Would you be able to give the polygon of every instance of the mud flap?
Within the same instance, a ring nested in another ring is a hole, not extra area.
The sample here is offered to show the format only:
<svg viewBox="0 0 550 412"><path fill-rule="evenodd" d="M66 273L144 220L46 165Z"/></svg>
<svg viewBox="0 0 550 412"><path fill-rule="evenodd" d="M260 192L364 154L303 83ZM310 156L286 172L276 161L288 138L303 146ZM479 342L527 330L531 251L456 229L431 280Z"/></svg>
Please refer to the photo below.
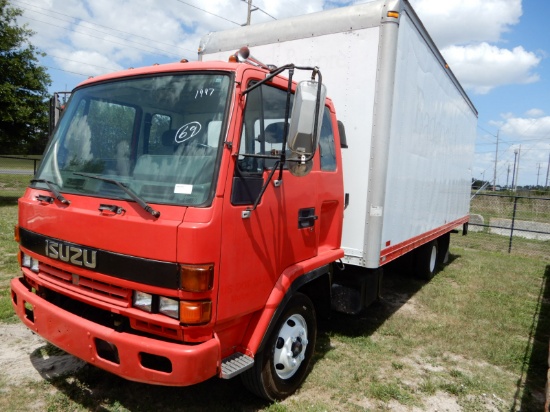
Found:
<svg viewBox="0 0 550 412"><path fill-rule="evenodd" d="M370 269L348 266L344 270L335 274L335 279L332 288L332 309L336 311L348 314L357 314L374 302L380 298L381 285L383 276L383 268L374 269Z"/></svg>

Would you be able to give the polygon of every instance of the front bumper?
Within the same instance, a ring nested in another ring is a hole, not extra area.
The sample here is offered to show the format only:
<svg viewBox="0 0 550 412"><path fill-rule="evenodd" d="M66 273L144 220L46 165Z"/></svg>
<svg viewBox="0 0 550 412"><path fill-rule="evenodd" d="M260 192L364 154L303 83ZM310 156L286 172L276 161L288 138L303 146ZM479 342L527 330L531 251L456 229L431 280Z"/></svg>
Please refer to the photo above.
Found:
<svg viewBox="0 0 550 412"><path fill-rule="evenodd" d="M69 353L87 362L112 373L132 381L171 386L188 386L204 381L218 374L221 363L220 343L215 337L203 343L192 345L185 345L117 331L93 322L61 309L32 292L19 277L11 281L12 304L17 315L25 325L51 343Z"/></svg>

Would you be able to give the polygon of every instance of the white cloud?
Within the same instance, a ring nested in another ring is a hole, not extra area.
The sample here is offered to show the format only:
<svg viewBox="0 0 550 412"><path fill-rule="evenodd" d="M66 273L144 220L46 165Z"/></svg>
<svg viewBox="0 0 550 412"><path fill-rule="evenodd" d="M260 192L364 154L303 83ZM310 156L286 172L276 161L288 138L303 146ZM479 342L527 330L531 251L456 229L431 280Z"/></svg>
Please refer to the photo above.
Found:
<svg viewBox="0 0 550 412"><path fill-rule="evenodd" d="M520 141L524 139L528 140L539 139L545 139L550 141L550 116L546 116L542 117L508 117L505 122L501 127L502 133L506 135L514 138Z"/></svg>
<svg viewBox="0 0 550 412"><path fill-rule="evenodd" d="M541 60L535 53L526 51L523 47L519 46L511 50L498 48L487 43L482 43L477 45L467 46L450 46L444 49L442 53L453 71L462 83L464 87L472 89L475 93L484 94L496 87L507 84L525 84L539 81L539 75L531 71L537 67Z"/></svg>
<svg viewBox="0 0 550 412"><path fill-rule="evenodd" d="M524 114L529 117L536 118L543 117L545 113L543 110L535 108L529 110Z"/></svg>
<svg viewBox="0 0 550 412"><path fill-rule="evenodd" d="M550 116L545 116L541 109L531 109L522 117L509 112L501 114L501 120L489 122L495 129L495 133L479 134L478 147L475 157L474 177L492 181L494 175L496 140L496 130L499 129L499 145L497 169L497 184L505 185L507 181L511 184L511 172L515 160L519 162L518 185L536 185L538 176L540 185L544 185L550 150Z"/></svg>
<svg viewBox="0 0 550 412"><path fill-rule="evenodd" d="M65 70L75 73L82 73L93 76L123 69L123 67L99 52L93 51L78 50L76 51L56 50L51 52L51 55L59 66L63 66Z"/></svg>
<svg viewBox="0 0 550 412"><path fill-rule="evenodd" d="M117 68L172 61L178 61L182 58L195 60L200 39L205 33L233 28L245 22L247 17L247 3L235 0L210 0L206 2L173 0L161 2L153 0L34 0L22 0L18 5L24 12L20 20L37 33L32 39L33 44L48 54L59 68L70 73L96 75ZM325 0L288 0L284 2L275 2L264 0L256 0L255 4L260 8L252 13L252 24L272 20L272 16L283 18L322 10Z"/></svg>
<svg viewBox="0 0 550 412"><path fill-rule="evenodd" d="M187 59L194 60L197 56L197 48L201 37L208 32L233 28L246 21L247 2L235 0L211 0L207 2L195 0L173 0L160 2L155 0L34 0L23 0L19 6L25 11L22 20L38 33L32 40L35 45L53 57L62 70L75 71L75 56L86 58L80 65L90 64L86 73L95 74L99 68L91 66L125 67ZM501 85L533 83L539 79L535 70L543 57L521 47L505 48L500 44L503 35L519 22L522 13L521 0L410 0L413 6L460 81L468 89L476 93L486 93ZM338 7L359 2L350 0L288 0L282 1L254 0L259 9L252 13L252 24L274 20L270 15L279 19L320 11L324 8Z"/></svg>
<svg viewBox="0 0 550 412"><path fill-rule="evenodd" d="M521 0L411 0L412 5L440 49L450 45L465 44L476 42L496 42L500 40L503 33L509 30L511 26L517 24L522 13Z"/></svg>
<svg viewBox="0 0 550 412"><path fill-rule="evenodd" d="M439 0L410 0L413 6L436 44L465 88L479 94L487 93L496 87L511 84L525 84L539 81L539 75L533 71L542 59L541 54L527 51L521 46L505 48L502 36L519 23L522 12L522 0L447 0L443 2Z"/></svg>

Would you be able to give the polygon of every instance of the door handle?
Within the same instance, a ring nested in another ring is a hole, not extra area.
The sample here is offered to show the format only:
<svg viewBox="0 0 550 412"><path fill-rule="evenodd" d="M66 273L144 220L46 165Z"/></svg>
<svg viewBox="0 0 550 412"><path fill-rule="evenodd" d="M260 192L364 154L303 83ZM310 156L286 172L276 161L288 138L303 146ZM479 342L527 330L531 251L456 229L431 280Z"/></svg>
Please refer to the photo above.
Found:
<svg viewBox="0 0 550 412"><path fill-rule="evenodd" d="M298 228L301 229L311 227L313 227L315 222L318 218L318 217L315 213L315 208L303 208L305 209L300 209L298 215Z"/></svg>

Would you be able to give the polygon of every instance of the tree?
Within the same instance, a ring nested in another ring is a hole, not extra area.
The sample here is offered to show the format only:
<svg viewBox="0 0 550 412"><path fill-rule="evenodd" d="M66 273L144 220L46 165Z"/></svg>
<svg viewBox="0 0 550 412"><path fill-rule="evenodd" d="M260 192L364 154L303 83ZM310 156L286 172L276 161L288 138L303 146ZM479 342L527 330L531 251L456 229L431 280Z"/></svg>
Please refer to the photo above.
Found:
<svg viewBox="0 0 550 412"><path fill-rule="evenodd" d="M47 88L50 84L51 80L45 68L38 65L38 57L44 55L27 41L34 33L25 25L21 27L17 25L16 18L22 14L22 10L12 7L8 0L0 0L0 154L41 154L47 142L48 134L48 93Z"/></svg>

